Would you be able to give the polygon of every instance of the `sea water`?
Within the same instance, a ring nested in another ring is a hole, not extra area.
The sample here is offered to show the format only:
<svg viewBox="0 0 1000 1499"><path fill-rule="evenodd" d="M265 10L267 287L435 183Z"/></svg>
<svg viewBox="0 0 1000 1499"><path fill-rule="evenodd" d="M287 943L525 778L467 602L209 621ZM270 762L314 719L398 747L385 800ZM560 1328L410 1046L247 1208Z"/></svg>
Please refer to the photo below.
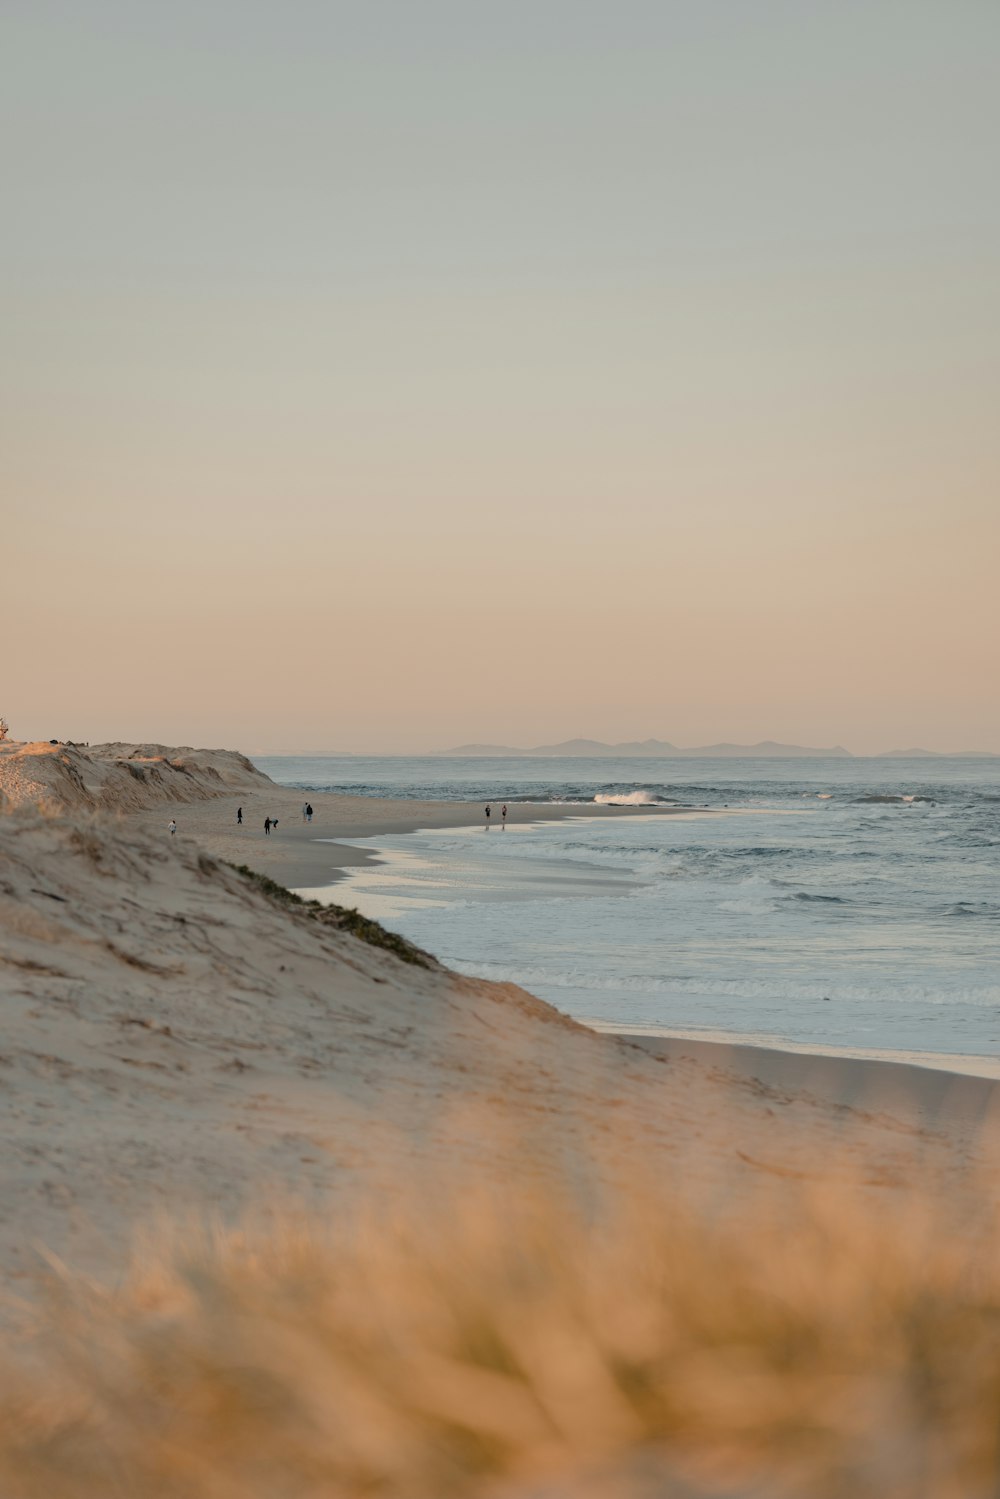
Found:
<svg viewBox="0 0 1000 1499"><path fill-rule="evenodd" d="M381 920L464 973L517 982L581 1020L613 1026L843 1050L1000 1058L1000 759L611 760L280 757L256 762L282 784L384 796L492 802L494 826L439 830L351 841L378 852L382 862L361 868L335 887L334 898ZM496 814L502 801L575 802L580 818L497 828ZM626 818L587 818L594 805L618 800L650 811ZM664 817L665 807L690 810Z"/></svg>

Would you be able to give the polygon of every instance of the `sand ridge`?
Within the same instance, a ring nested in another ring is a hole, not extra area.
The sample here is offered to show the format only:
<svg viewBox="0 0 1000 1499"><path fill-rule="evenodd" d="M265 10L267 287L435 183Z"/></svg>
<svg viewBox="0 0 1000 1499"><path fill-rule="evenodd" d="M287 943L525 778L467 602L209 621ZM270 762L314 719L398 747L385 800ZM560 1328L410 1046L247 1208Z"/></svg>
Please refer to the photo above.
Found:
<svg viewBox="0 0 1000 1499"><path fill-rule="evenodd" d="M245 756L235 751L113 743L92 746L48 741L25 743L6 741L0 744L0 806L15 807L41 804L62 808L95 808L128 813L152 806L195 802L234 791L250 791L272 784Z"/></svg>

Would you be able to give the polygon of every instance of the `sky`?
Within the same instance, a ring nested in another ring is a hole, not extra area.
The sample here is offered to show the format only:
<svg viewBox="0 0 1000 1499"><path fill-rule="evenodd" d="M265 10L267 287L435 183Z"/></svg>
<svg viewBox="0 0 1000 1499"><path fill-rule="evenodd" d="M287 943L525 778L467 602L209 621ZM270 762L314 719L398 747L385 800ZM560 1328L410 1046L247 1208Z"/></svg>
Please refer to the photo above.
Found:
<svg viewBox="0 0 1000 1499"><path fill-rule="evenodd" d="M471 740L526 745L574 736L842 744L859 753L902 747L1000 749L1000 194L1000 8L991 0L614 0L364 0L3 1L0 7L0 288L0 707L16 738L122 739L237 747L253 752L424 752Z"/></svg>

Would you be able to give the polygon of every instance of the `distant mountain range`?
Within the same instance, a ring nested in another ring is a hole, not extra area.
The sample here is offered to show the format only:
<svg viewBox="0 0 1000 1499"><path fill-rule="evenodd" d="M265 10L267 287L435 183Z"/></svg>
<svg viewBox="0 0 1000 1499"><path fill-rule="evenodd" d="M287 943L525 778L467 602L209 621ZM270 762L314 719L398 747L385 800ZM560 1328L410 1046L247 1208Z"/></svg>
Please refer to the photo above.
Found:
<svg viewBox="0 0 1000 1499"><path fill-rule="evenodd" d="M589 739L578 738L559 743L525 748L491 744L467 744L440 752L444 755L461 757L540 757L721 758L856 758L842 746L818 748L785 744L768 740L751 745L743 745L726 742L683 749L669 742L652 739L611 744ZM942 753L916 748L885 752L872 758L944 758ZM967 757L993 757L990 751L964 751Z"/></svg>

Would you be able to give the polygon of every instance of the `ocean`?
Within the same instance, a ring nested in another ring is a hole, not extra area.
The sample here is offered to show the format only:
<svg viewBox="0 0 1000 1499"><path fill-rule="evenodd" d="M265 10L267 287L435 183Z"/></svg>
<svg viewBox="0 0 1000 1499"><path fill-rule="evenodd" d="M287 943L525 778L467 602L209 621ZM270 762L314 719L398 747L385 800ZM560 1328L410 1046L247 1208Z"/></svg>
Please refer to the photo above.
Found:
<svg viewBox="0 0 1000 1499"><path fill-rule="evenodd" d="M382 921L464 973L519 983L579 1019L604 1026L865 1054L1000 1059L1000 759L641 760L269 757L255 762L281 784L367 795L445 800L578 803L580 819L483 831L483 825L350 841L379 851L383 862L360 869L336 886L332 897ZM588 806L617 799L651 811L628 819L587 819ZM659 816L664 806L689 808L684 816Z"/></svg>

